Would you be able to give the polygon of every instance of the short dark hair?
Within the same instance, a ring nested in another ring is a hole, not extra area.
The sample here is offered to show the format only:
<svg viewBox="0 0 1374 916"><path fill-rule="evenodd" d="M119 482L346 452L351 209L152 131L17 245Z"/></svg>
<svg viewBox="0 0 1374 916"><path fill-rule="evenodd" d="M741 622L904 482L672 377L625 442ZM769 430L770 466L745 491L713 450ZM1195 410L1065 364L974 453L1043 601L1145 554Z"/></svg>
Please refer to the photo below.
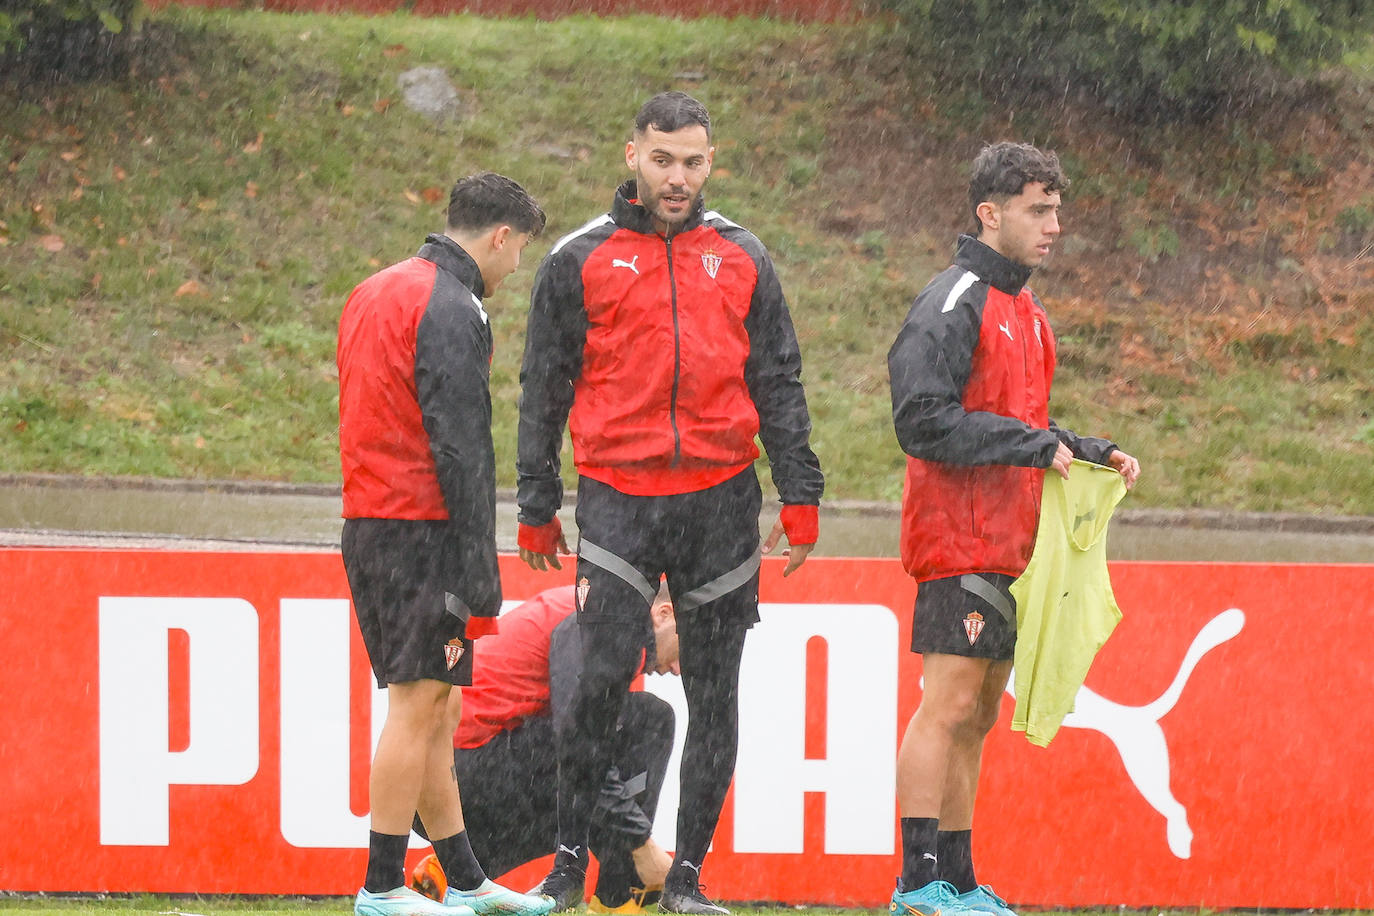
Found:
<svg viewBox="0 0 1374 916"><path fill-rule="evenodd" d="M708 141L712 136L711 120L706 107L699 101L684 92L674 90L660 93L644 103L634 120L634 131L641 134L651 127L662 132L671 133L694 124L702 126L706 131Z"/></svg>
<svg viewBox="0 0 1374 916"><path fill-rule="evenodd" d="M516 181L490 171L483 171L459 180L452 188L447 211L447 228L456 231L478 232L499 225L509 225L519 232L537 236L545 226L546 218L544 212L529 194Z"/></svg>
<svg viewBox="0 0 1374 916"><path fill-rule="evenodd" d="M976 236L981 233L982 224L977 212L978 205L986 200L1001 203L1021 193L1027 183L1042 183L1046 192L1064 191L1070 183L1063 173L1058 157L1053 151L1043 151L1029 144L1002 142L984 146L973 161L969 185L969 204L973 213L974 227L972 234Z"/></svg>

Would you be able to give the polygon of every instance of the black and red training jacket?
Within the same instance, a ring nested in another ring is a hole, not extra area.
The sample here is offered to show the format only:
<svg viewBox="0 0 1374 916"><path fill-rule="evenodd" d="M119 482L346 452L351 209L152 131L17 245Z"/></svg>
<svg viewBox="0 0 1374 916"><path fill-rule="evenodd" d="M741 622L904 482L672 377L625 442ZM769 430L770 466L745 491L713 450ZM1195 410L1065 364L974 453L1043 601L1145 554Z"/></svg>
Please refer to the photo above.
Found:
<svg viewBox="0 0 1374 916"><path fill-rule="evenodd" d="M480 297L485 290L477 263L451 238L431 234L415 256L384 269L360 283L347 300L340 320L338 348L340 435L344 517L447 521L459 562L461 597L476 617L495 617L502 599L495 543L495 471L489 384L494 339Z"/></svg>
<svg viewBox="0 0 1374 916"><path fill-rule="evenodd" d="M654 230L649 213L636 201L633 181L620 187L611 210L560 240L543 260L533 289L523 364L518 461L520 522L537 526L550 522L562 502L559 453L564 425L569 426L577 472L630 495L655 496L700 491L737 475L759 456L755 435L761 439L783 504L817 505L824 479L809 440L811 424L800 376L801 356L790 314L771 260L761 242L749 232L699 202L682 230L666 238Z"/></svg>
<svg viewBox="0 0 1374 916"><path fill-rule="evenodd" d="M954 264L936 276L915 300L888 355L895 432L907 458L900 546L904 568L919 581L985 571L1020 576L1029 561L1038 525L1044 469L1051 465L1060 440L1079 458L1102 464L1116 446L1105 439L1080 437L1050 421L1048 406L1056 361L1056 342L1043 306L1026 284L1032 270L1009 260L974 237L960 236Z"/></svg>

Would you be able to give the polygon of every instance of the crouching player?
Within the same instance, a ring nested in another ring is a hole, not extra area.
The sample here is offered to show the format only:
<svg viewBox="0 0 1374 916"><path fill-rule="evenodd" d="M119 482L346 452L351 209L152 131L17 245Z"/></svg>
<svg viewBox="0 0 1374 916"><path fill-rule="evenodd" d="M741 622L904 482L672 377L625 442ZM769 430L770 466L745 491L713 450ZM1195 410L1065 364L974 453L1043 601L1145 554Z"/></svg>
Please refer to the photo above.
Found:
<svg viewBox="0 0 1374 916"><path fill-rule="evenodd" d="M546 855L557 834L557 771L560 748L584 727L572 714L584 662L583 637L575 611L575 589L572 585L548 589L502 616L499 635L484 639L470 687L463 690L461 720L454 738L455 765L464 793L464 811L477 857L496 875ZM606 772L592 817L590 847L600 867L588 909L593 913L639 914L659 897L672 857L650 837L673 743L675 719L671 705L646 691L631 690L616 724ZM640 671L679 675L678 640L673 606L665 584L639 624ZM415 869L415 886L433 894L445 877L431 857Z"/></svg>

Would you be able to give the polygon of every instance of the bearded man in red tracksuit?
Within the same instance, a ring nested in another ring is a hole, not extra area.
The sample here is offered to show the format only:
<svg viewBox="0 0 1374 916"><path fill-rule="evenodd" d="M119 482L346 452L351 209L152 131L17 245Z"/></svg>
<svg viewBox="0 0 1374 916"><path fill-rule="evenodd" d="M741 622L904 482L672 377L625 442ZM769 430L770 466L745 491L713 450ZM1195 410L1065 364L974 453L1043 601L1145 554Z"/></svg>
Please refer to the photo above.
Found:
<svg viewBox="0 0 1374 916"><path fill-rule="evenodd" d="M1138 462L1105 439L1080 437L1051 423L1047 409L1057 353L1047 314L1025 282L1048 254L1058 234L1061 191L1068 186L1057 157L1024 144L1004 143L986 147L973 162L969 193L976 235L960 237L953 265L936 276L916 298L888 355L895 433L908 457L900 547L905 568L919 582L910 650L923 654L923 694L898 750L897 787L903 852L902 873L889 908L894 916L1015 916L1003 900L975 878L971 850L971 826L984 740L997 719L1014 657L1017 609L1009 587L1029 563L1038 523L1045 468L1067 477L1074 457L1117 468L1130 487L1139 473Z"/></svg>
<svg viewBox="0 0 1374 916"><path fill-rule="evenodd" d="M563 910L583 899L590 816L606 766L610 736L646 636L644 623L659 574L665 574L676 608L681 670L689 717L682 762L675 857L658 906L667 913L728 914L701 893L699 875L732 776L738 742L737 687L744 634L757 619L759 559L786 535L791 548L785 576L801 565L816 539L823 477L809 443L810 419L800 378L801 356L786 303L767 251L753 234L705 207L701 195L713 158L709 116L701 103L678 91L652 97L637 114L625 160L635 179L619 187L612 209L558 242L542 263L533 291L523 367L518 460L519 545L523 559L537 570L559 565L558 552L567 552L557 515L562 495L559 456L564 426L569 425L579 478L576 517L579 530L577 577L584 660L574 716L587 727L559 750L559 836L554 867L540 887ZM753 469L756 433L766 449L783 507L778 522L760 548L761 491Z"/></svg>

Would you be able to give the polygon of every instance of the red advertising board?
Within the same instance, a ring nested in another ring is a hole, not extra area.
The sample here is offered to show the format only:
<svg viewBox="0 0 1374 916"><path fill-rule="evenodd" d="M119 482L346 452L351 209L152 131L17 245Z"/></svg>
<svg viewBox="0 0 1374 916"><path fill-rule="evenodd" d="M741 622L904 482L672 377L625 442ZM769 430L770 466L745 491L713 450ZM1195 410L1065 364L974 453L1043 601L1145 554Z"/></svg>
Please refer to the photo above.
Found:
<svg viewBox="0 0 1374 916"><path fill-rule="evenodd" d="M5 595L0 621L0 734L0 888L9 890L352 894L365 862L367 761L386 695L373 689L337 554L0 549ZM1367 788L1374 758L1374 566L1118 563L1111 574L1124 619L1097 659L1075 709L1049 748L1036 748L1009 729L1013 698L988 743L974 834L979 876L1016 904L1043 905L1374 908L1374 799ZM894 560L815 559L784 581L779 560L764 561L761 622L749 639L741 684L741 747L735 782L706 870L713 897L872 906L886 902L898 867L893 778L897 739L919 697L920 660L906 651L914 586ZM570 576L536 573L503 556L507 600L517 601ZM675 784L667 787L657 829L670 847ZM648 687L675 701L673 679L653 677Z"/></svg>

